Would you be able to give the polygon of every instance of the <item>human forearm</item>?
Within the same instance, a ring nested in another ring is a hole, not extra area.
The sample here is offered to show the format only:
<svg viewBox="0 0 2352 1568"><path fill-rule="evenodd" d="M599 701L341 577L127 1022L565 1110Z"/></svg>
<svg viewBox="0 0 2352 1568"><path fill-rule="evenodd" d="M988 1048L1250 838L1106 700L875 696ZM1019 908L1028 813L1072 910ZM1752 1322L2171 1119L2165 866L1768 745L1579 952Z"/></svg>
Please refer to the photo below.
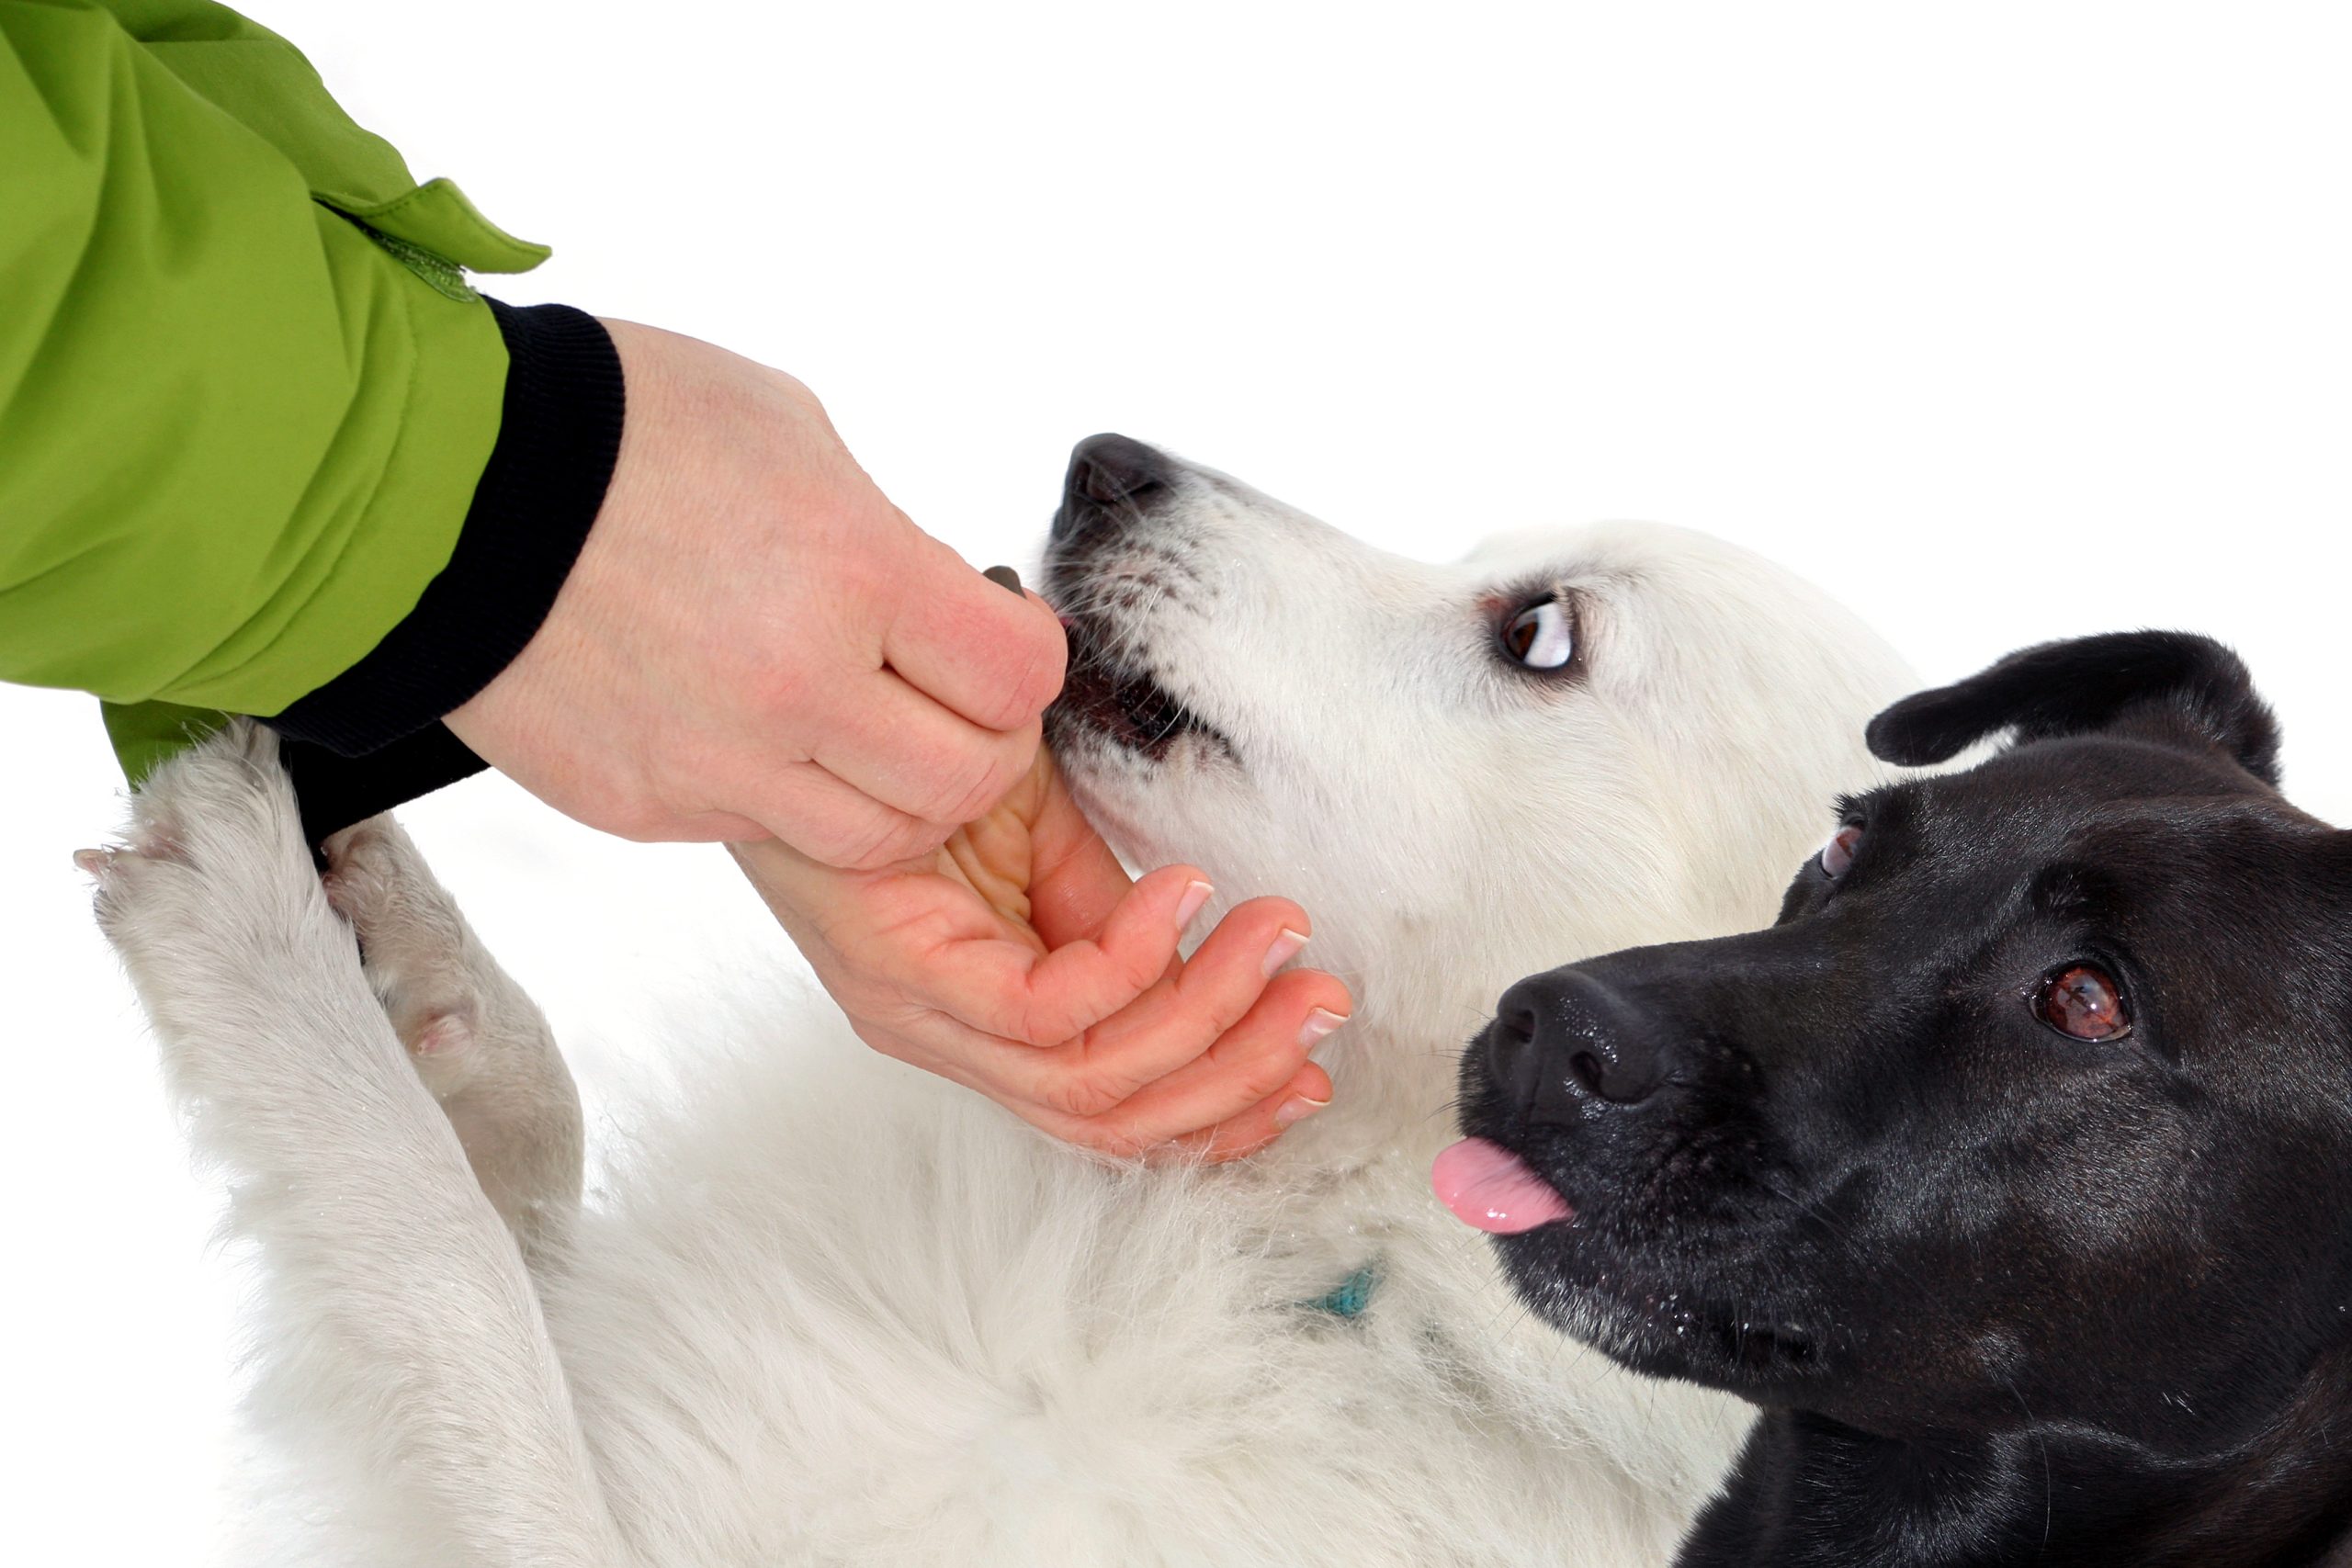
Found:
<svg viewBox="0 0 2352 1568"><path fill-rule="evenodd" d="M0 318L0 679L85 688L119 702L153 698L272 715L361 660L445 566L497 431L507 356L488 310L462 288L447 293L393 257L368 229L317 199L312 179L282 149L200 94L100 6L0 0L0 141L12 150L0 233L8 309ZM299 55L259 37L172 42L199 78L204 48L267 50L279 75L304 80ZM130 18L222 29L216 8L125 6Z"/></svg>

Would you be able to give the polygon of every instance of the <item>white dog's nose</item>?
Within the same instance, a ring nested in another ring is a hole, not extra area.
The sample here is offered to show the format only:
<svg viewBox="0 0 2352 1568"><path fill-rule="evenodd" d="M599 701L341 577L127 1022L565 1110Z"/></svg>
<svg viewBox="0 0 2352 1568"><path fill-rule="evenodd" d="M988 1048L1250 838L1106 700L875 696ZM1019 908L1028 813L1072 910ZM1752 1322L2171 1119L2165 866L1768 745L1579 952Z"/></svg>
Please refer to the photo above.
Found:
<svg viewBox="0 0 2352 1568"><path fill-rule="evenodd" d="M1166 488L1175 469L1172 461L1157 448L1122 434L1108 433L1090 436L1075 445L1067 473L1062 503L1055 517L1051 532L1057 543L1076 536L1103 518L1135 516L1151 492Z"/></svg>

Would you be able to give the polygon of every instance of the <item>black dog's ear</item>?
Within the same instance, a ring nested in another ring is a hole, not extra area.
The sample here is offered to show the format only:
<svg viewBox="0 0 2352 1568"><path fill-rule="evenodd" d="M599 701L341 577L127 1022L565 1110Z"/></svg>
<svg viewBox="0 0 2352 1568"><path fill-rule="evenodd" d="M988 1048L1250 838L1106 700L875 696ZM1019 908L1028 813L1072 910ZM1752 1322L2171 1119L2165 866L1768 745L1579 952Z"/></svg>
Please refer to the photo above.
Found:
<svg viewBox="0 0 2352 1568"><path fill-rule="evenodd" d="M2276 719L2254 690L2246 668L2232 650L2209 637L2187 633L2143 631L2109 634L2040 645L2010 654L1979 674L1950 686L1916 694L1882 711L1867 728L1868 745L1882 761L1915 766L1943 761L1986 735L2014 726L2016 742L2127 727L2160 729L2219 748L2266 784L2278 784Z"/></svg>

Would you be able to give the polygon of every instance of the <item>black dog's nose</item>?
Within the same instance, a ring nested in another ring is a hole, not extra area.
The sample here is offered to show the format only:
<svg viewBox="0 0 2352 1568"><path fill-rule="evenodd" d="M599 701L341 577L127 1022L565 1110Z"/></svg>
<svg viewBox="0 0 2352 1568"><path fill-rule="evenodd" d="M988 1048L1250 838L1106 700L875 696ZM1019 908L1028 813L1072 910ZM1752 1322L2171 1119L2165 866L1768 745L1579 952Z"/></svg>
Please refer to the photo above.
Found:
<svg viewBox="0 0 2352 1568"><path fill-rule="evenodd" d="M1496 1081L1537 1121L1562 1119L1594 1100L1630 1107L1649 1100L1667 1081L1680 1053L1672 1021L1657 1018L1590 976L1570 966L1533 976L1513 985L1502 997L1487 1039L1488 1066Z"/></svg>
<svg viewBox="0 0 2352 1568"><path fill-rule="evenodd" d="M1122 434L1108 433L1090 436L1075 445L1066 476L1062 503L1054 519L1051 534L1056 540L1067 539L1105 516L1133 513L1152 492L1167 488L1175 468L1170 458L1154 447Z"/></svg>

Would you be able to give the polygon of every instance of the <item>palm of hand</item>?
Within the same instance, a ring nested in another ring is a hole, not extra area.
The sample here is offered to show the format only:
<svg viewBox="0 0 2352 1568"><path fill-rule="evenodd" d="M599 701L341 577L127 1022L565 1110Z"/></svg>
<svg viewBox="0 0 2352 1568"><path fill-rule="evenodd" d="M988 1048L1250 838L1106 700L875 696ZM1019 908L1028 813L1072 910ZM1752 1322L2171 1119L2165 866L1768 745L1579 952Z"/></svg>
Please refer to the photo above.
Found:
<svg viewBox="0 0 2352 1568"><path fill-rule="evenodd" d="M1192 867L1163 867L1133 884L1073 801L1044 750L1029 772L997 805L927 857L867 873L826 868L772 840L734 846L737 858L866 1041L886 1053L978 1089L1057 1136L1111 1153L1132 1154L1171 1148L1221 1159L1261 1146L1298 1116L1329 1102L1329 1078L1305 1054L1349 1009L1347 993L1332 976L1301 969L1269 976L1308 931L1304 914L1285 899L1252 899L1229 912L1189 960L1176 951L1182 926L1206 896L1206 884Z"/></svg>

